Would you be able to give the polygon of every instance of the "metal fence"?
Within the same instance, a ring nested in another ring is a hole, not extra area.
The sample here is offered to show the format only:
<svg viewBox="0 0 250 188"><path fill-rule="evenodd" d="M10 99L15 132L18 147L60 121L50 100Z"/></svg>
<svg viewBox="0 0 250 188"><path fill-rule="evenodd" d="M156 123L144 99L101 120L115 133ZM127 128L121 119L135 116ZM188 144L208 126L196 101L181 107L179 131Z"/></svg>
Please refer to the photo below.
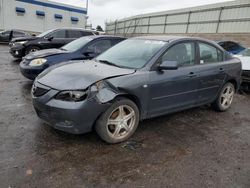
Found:
<svg viewBox="0 0 250 188"><path fill-rule="evenodd" d="M166 34L199 33L250 33L250 0L239 0L225 3L222 3L199 7L193 7L195 8L177 10L151 14L140 15L128 18L121 20L117 20L114 22L106 23L106 33L109 34L122 35L127 36L131 35L152 34Z"/></svg>

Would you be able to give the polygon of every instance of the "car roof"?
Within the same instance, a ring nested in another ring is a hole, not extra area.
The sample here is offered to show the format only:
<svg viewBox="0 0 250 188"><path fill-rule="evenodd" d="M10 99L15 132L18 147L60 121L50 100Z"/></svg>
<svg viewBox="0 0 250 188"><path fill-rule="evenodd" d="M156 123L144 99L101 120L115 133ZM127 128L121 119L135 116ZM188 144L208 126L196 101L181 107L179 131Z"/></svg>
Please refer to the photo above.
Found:
<svg viewBox="0 0 250 188"><path fill-rule="evenodd" d="M91 35L89 36L84 36L87 37L94 39L105 38L123 39L126 39L126 37L117 36L109 35Z"/></svg>
<svg viewBox="0 0 250 188"><path fill-rule="evenodd" d="M81 28L77 28L76 26L76 28L72 27L64 27L60 28L55 28L51 30L63 30L61 29L70 30L79 30L93 32L98 32L94 30L85 29Z"/></svg>
<svg viewBox="0 0 250 188"><path fill-rule="evenodd" d="M135 39L153 40L163 41L167 42L177 40L182 40L180 39L187 40L197 40L210 43L214 44L218 44L217 43L211 40L206 39L197 37L182 36L166 35L156 35L154 36L148 36L132 37Z"/></svg>
<svg viewBox="0 0 250 188"><path fill-rule="evenodd" d="M147 36L133 37L134 39L138 39L153 40L166 41L166 42L174 40L183 39L201 40L205 40L204 39L195 37L181 36L165 35L158 35L154 36Z"/></svg>

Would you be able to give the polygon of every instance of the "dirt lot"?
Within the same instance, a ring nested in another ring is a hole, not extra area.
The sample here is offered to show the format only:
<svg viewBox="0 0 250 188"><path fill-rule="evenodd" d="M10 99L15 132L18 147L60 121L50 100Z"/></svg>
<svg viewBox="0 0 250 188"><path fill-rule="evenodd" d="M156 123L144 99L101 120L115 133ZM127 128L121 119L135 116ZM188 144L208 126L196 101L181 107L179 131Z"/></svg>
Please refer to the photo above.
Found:
<svg viewBox="0 0 250 188"><path fill-rule="evenodd" d="M93 133L77 136L59 132L47 126L37 118L32 106L30 92L32 82L24 78L19 72L18 62L9 55L7 46L0 46L0 166L0 188L30 187L147 187L206 188L250 188L250 95L237 95L232 108L228 112L222 113L215 112L206 106L142 122L135 135L128 142L115 145L108 145L104 143Z"/></svg>

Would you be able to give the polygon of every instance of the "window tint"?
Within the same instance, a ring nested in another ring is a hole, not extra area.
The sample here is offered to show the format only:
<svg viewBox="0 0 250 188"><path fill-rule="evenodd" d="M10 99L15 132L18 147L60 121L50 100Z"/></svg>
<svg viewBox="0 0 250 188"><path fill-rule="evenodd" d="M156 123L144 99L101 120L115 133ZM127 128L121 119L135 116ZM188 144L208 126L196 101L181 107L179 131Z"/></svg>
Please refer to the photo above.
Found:
<svg viewBox="0 0 250 188"><path fill-rule="evenodd" d="M3 35L9 35L11 31L7 30L9 31L2 32Z"/></svg>
<svg viewBox="0 0 250 188"><path fill-rule="evenodd" d="M200 62L201 64L208 63L221 62L223 59L223 53L218 49L217 48L207 44L203 43L199 43L200 55Z"/></svg>
<svg viewBox="0 0 250 188"><path fill-rule="evenodd" d="M78 38L82 37L82 35L81 31L73 30L68 30L68 38Z"/></svg>
<svg viewBox="0 0 250 188"><path fill-rule="evenodd" d="M112 39L112 45L115 45L124 40L125 39Z"/></svg>
<svg viewBox="0 0 250 188"><path fill-rule="evenodd" d="M89 52L94 52L96 54L100 54L110 48L112 45L110 40L100 40L98 41L97 41L87 47L86 51Z"/></svg>
<svg viewBox="0 0 250 188"><path fill-rule="evenodd" d="M51 36L55 38L66 38L66 31L64 30L60 30L56 31L49 36Z"/></svg>
<svg viewBox="0 0 250 188"><path fill-rule="evenodd" d="M162 57L161 61L177 61L180 67L181 66L185 66L194 65L195 63L195 44L193 43L180 43L170 48Z"/></svg>
<svg viewBox="0 0 250 188"><path fill-rule="evenodd" d="M25 33L18 31L14 31L14 35L21 35L19 36L25 35Z"/></svg>
<svg viewBox="0 0 250 188"><path fill-rule="evenodd" d="M88 31L81 31L82 36L86 36L93 35L93 33Z"/></svg>
<svg viewBox="0 0 250 188"><path fill-rule="evenodd" d="M236 50L240 47L239 46L237 43L229 42L228 41L227 48L230 52L232 50Z"/></svg>

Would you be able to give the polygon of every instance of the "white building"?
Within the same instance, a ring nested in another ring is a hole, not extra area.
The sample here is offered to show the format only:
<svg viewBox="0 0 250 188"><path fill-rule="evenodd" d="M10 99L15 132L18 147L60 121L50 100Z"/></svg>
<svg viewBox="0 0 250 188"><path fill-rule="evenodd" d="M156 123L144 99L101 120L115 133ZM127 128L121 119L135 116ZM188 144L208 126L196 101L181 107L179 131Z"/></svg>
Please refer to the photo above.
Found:
<svg viewBox="0 0 250 188"><path fill-rule="evenodd" d="M51 29L65 27L72 27L85 28L86 22L87 22L86 18L87 10L84 8L72 6L61 4L46 0L0 0L0 30L14 29L18 29L26 31L35 32L42 32Z"/></svg>

